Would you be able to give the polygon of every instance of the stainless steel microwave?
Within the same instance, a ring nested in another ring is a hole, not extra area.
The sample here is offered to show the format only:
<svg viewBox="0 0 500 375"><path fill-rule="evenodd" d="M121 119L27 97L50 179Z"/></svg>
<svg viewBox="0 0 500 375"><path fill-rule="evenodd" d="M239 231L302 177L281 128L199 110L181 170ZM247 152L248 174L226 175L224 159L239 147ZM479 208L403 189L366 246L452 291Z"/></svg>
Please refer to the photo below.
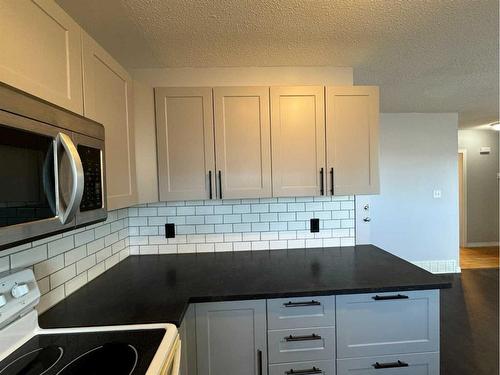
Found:
<svg viewBox="0 0 500 375"><path fill-rule="evenodd" d="M100 221L105 220L107 216L106 203L104 127L100 124L0 83L0 250L9 247Z"/></svg>

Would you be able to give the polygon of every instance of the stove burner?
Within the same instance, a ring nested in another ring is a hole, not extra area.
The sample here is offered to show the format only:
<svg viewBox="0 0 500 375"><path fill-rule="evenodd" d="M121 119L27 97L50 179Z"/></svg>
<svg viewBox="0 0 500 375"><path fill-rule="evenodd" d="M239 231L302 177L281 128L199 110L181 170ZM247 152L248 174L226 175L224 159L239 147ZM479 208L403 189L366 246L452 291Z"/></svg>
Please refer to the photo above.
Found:
<svg viewBox="0 0 500 375"><path fill-rule="evenodd" d="M0 371L0 374L33 375L42 375L47 373L61 358L64 352L62 348L57 346L48 346L48 347L36 349L21 356L16 359Z"/></svg>
<svg viewBox="0 0 500 375"><path fill-rule="evenodd" d="M72 375L107 375L111 374L118 375L131 375L137 365L138 357L138 352L133 345L121 343L108 343L95 348L79 356L63 368L57 375L71 374Z"/></svg>

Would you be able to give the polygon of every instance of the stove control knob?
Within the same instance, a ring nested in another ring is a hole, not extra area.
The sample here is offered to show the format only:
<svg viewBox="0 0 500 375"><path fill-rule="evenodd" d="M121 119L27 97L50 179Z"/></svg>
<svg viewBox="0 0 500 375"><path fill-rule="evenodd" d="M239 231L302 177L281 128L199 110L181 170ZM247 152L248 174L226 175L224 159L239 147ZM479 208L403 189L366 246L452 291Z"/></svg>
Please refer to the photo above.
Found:
<svg viewBox="0 0 500 375"><path fill-rule="evenodd" d="M7 302L6 297L2 294L0 294L0 308L1 308L7 304Z"/></svg>
<svg viewBox="0 0 500 375"><path fill-rule="evenodd" d="M17 299L22 297L29 293L29 288L27 284L25 283L21 284L18 284L13 287L11 291L12 296Z"/></svg>

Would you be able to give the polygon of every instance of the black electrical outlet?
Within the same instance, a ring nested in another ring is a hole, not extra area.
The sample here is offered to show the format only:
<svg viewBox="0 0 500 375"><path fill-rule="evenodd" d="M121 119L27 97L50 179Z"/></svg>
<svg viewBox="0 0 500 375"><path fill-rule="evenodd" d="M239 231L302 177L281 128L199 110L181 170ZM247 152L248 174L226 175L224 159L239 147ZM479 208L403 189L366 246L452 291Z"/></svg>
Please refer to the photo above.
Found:
<svg viewBox="0 0 500 375"><path fill-rule="evenodd" d="M165 238L175 238L175 226L176 225L167 223L166 225L165 223Z"/></svg>
<svg viewBox="0 0 500 375"><path fill-rule="evenodd" d="M310 219L310 231L311 233L315 233L320 231L319 220L318 218L314 218Z"/></svg>

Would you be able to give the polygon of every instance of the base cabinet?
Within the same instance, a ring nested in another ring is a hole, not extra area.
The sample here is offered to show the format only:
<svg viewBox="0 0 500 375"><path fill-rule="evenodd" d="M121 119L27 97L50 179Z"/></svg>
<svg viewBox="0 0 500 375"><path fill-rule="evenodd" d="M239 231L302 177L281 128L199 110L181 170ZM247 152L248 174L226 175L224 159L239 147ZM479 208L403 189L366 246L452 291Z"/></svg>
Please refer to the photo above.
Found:
<svg viewBox="0 0 500 375"><path fill-rule="evenodd" d="M425 353L371 357L366 357L362 358L337 360L337 375L391 375L395 374L400 375L439 375L439 352L433 353Z"/></svg>
<svg viewBox="0 0 500 375"><path fill-rule="evenodd" d="M248 301L238 301L196 304L194 316L189 310L185 318L188 326L180 332L189 347L189 336L196 350L187 350L187 361L183 375L315 375L439 375L439 290L407 291L328 296L301 297Z"/></svg>
<svg viewBox="0 0 500 375"><path fill-rule="evenodd" d="M220 375L224 374L239 375L267 375L267 350L266 335L267 331L266 318L266 300L256 300L254 301L241 301L214 303L201 303L196 305L197 367L197 375Z"/></svg>

